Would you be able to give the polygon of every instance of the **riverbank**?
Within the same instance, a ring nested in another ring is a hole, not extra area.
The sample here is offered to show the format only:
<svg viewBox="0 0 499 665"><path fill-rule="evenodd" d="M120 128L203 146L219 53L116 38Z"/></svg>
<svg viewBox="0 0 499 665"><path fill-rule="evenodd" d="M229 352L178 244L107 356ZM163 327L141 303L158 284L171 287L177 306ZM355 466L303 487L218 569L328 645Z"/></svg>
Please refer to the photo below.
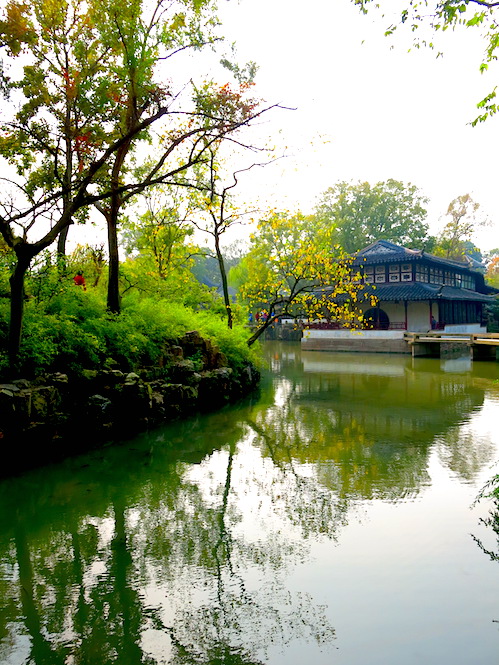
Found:
<svg viewBox="0 0 499 665"><path fill-rule="evenodd" d="M21 378L0 385L0 442L2 453L1 475L5 475L131 437L139 432L198 412L217 409L248 394L257 387L260 377L259 372L250 362L237 366L230 366L225 355L209 340L204 338L196 331L191 331L176 341L166 343L157 365L126 372L119 369L82 370L78 375L70 376L60 372L44 375L32 380Z"/></svg>

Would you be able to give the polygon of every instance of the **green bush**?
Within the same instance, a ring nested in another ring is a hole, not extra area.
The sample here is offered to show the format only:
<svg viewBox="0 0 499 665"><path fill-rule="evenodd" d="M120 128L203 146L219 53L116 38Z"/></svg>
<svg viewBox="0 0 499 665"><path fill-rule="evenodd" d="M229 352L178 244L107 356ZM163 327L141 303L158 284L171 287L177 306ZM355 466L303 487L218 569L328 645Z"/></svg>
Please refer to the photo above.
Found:
<svg viewBox="0 0 499 665"><path fill-rule="evenodd" d="M55 315L44 313L34 308L28 308L24 318L23 337L20 353L20 365L25 373L30 376L45 371L52 371L77 372L81 369L98 365L105 351L105 347L101 339L84 329L71 316L62 313Z"/></svg>
<svg viewBox="0 0 499 665"><path fill-rule="evenodd" d="M49 314L58 315L65 315L70 317L74 320L82 323L89 320L106 316L106 304L104 298L95 291L91 290L85 292L81 287L73 286L66 292L59 294L53 297L49 303L45 304L44 311Z"/></svg>
<svg viewBox="0 0 499 665"><path fill-rule="evenodd" d="M46 372L58 371L72 373L104 366L115 366L127 371L156 364L163 353L165 343L179 339L189 330L197 330L221 349L227 358L229 365L238 370L251 360L257 366L259 362L258 348L248 348L246 341L249 332L239 324L229 331L225 318L209 310L197 311L179 303L155 298L131 297L126 299L122 313L118 316L107 313L104 298L96 292L70 288L64 293L57 294L45 303L26 301L20 357L20 373L28 377ZM8 362L5 351L7 340L8 302L0 302L0 374L5 374Z"/></svg>
<svg viewBox="0 0 499 665"><path fill-rule="evenodd" d="M193 322L195 323L194 327L199 331L201 335L213 341L227 357L230 365L238 370L250 360L255 366L260 367L261 361L260 348L258 344L248 347L247 342L248 334L248 330L240 325L235 325L231 331L228 327L225 318L216 317L207 312L197 312L194 316Z"/></svg>

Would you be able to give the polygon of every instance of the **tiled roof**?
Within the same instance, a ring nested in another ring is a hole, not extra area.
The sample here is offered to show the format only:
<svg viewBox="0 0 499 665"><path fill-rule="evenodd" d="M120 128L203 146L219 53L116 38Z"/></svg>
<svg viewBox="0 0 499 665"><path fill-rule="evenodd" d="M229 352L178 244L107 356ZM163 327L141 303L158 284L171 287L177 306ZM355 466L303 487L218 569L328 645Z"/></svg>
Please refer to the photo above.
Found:
<svg viewBox="0 0 499 665"><path fill-rule="evenodd" d="M388 301L401 300L403 301L434 300L472 301L476 302L491 303L497 300L492 296L461 288L433 285L422 283L409 283L407 284L384 285L368 286L366 289L366 296L374 295L379 301Z"/></svg>
<svg viewBox="0 0 499 665"><path fill-rule="evenodd" d="M425 260L438 264L467 271L473 271L468 262L463 262L455 261L432 255L421 250L415 250L406 248L384 240L379 240L358 252L354 260L354 265L375 264L401 262L409 262Z"/></svg>
<svg viewBox="0 0 499 665"><path fill-rule="evenodd" d="M358 293L358 300L361 302L367 300L373 296L381 302L406 301L448 300L457 301L468 301L486 303L494 303L498 300L493 296L480 293L466 289L447 286L432 285L423 283L412 283L404 284L368 285ZM333 298L339 302L344 302L350 299L349 295L345 294Z"/></svg>

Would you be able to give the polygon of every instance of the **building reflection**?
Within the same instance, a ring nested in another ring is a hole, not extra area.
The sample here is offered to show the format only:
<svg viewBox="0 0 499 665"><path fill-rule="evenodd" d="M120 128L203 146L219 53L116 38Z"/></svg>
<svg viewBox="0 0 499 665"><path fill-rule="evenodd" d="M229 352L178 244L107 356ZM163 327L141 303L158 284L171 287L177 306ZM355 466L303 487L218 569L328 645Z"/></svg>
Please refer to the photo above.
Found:
<svg viewBox="0 0 499 665"><path fill-rule="evenodd" d="M293 460L295 464L315 464L317 479L343 496L360 499L383 498L387 499L415 495L429 482L428 459L436 444L442 462L461 477L469 479L493 461L494 447L490 440L478 438L466 429L466 421L483 406L486 390L494 389L497 372L495 365L464 367L460 360L443 361L420 359L415 363L411 357L393 355L302 352L298 345L288 345L280 358L278 345L268 350L274 370L275 402L257 413L257 446L274 460Z"/></svg>

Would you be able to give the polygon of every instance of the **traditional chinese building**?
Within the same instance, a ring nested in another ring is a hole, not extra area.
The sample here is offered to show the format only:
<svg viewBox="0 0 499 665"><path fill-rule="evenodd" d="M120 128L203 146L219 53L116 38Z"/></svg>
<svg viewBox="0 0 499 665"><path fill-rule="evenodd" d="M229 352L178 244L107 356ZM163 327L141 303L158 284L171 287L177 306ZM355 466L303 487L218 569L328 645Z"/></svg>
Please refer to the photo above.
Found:
<svg viewBox="0 0 499 665"><path fill-rule="evenodd" d="M422 250L413 250L382 240L370 245L359 252L353 263L367 287L365 300L359 304L363 314L362 331L352 331L339 328L335 323L314 325L304 336L303 345L307 348L328 348L340 350L382 350L407 352L407 346L403 340L403 332L424 332L435 329L451 332L486 332L486 305L494 303L497 290L486 286L482 272L466 261L458 262L429 254ZM374 308L369 300L371 295L375 296L377 303Z"/></svg>

